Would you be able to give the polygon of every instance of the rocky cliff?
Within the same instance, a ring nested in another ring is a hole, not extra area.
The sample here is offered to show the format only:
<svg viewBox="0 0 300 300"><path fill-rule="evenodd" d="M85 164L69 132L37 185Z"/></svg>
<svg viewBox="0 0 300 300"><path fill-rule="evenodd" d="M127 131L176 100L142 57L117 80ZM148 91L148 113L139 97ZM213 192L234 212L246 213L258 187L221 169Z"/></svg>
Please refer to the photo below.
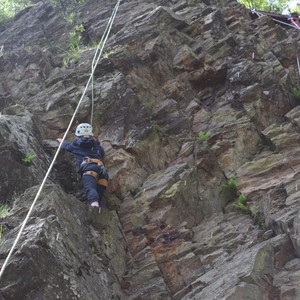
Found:
<svg viewBox="0 0 300 300"><path fill-rule="evenodd" d="M281 27L266 16L251 21L246 9L235 1L223 0L139 1L122 1L102 58L95 69L94 87L90 86L72 128L80 122L89 122L93 91L94 101L93 125L97 137L106 150L106 162L110 176L110 185L105 197L110 209L99 213L89 209L84 200L71 158L68 154L60 153L54 169L31 215L13 255L0 281L0 300L43 299L190 299L205 300L276 299L295 300L300 298L300 225L299 202L300 172L299 139L300 117L297 57L300 34L297 29ZM4 261L51 162L55 151L46 141L61 137L68 125L89 77L96 44L101 38L114 6L114 1L91 0L74 6L71 10L59 10L46 1L37 2L19 13L11 20L0 22L0 47L4 45L0 63L0 160L2 168L0 175L0 201L13 207L1 220L0 263ZM70 51L75 42L81 42L75 53Z"/></svg>

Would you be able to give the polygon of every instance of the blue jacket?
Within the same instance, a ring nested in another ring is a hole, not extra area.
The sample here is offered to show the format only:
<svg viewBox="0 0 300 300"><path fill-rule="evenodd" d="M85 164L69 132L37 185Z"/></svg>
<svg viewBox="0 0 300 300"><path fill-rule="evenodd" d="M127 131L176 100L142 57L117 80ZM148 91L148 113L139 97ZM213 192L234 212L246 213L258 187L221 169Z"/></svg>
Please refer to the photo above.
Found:
<svg viewBox="0 0 300 300"><path fill-rule="evenodd" d="M88 157L98 159L103 161L105 155L104 150L100 144L98 140L96 140L93 138L78 138L80 139L76 139L72 142L68 142L64 141L62 144L61 149L63 149L74 154L76 163L79 172L80 168L80 164L82 163L84 157Z"/></svg>

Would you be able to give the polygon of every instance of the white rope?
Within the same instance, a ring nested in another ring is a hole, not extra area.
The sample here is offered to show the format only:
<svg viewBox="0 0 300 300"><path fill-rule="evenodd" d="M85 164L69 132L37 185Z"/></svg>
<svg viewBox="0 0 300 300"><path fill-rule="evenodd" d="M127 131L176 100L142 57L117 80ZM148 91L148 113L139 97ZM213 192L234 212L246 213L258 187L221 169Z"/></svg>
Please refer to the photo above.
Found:
<svg viewBox="0 0 300 300"><path fill-rule="evenodd" d="M121 0L118 0L117 4L116 4L111 16L108 22L104 32L100 41L98 44L92 63L92 70L95 66L95 61L99 60L101 56L105 45L111 30L112 26L113 23L117 13ZM91 125L93 123L94 105L94 76L92 76L92 84L91 82L92 88L92 97L91 114L90 121Z"/></svg>
<svg viewBox="0 0 300 300"><path fill-rule="evenodd" d="M300 67L298 55L297 54L296 60L297 58L297 62L298 72L300 76Z"/></svg>
<svg viewBox="0 0 300 300"><path fill-rule="evenodd" d="M288 26L292 27L299 30L300 28L299 28L294 25L287 23L286 23L282 21L277 20L273 18L272 19L276 22L281 23Z"/></svg>
<svg viewBox="0 0 300 300"><path fill-rule="evenodd" d="M52 161L44 178L34 199L18 233L16 238L9 253L4 262L4 263L1 268L0 275L0 280L2 276L11 256L18 242L27 222L33 210L35 204L40 195L43 188L53 167L56 160L61 149L63 143L69 131L81 104L84 97L86 93L88 87L91 81L94 74L94 72L98 63L100 59L103 48L103 46L99 56L95 59L95 56L93 61L91 74L86 85L83 93L80 99L71 119L62 139ZM118 0L116 7L119 7L121 0ZM104 44L105 44L108 37L107 35L103 43ZM114 9L113 15L115 16L116 15L116 11ZM111 30L112 24L112 22L109 27Z"/></svg>
<svg viewBox="0 0 300 300"><path fill-rule="evenodd" d="M300 28L299 28L294 25L280 21L272 17L271 18L272 20L278 23L280 23L284 25L286 25L296 29L300 29ZM261 13L256 11L255 9L254 9L249 10L253 13L255 13L258 17L265 16L265 15ZM266 16L268 16L267 14Z"/></svg>

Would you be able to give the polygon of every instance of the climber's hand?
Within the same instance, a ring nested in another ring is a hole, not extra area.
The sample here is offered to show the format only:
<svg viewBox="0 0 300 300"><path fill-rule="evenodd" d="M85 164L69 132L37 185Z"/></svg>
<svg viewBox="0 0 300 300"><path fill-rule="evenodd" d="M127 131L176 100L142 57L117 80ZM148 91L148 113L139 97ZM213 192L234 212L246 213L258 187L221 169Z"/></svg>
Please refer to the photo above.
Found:
<svg viewBox="0 0 300 300"><path fill-rule="evenodd" d="M108 178L108 171L104 166L100 166L101 172L100 170L101 175L105 178Z"/></svg>

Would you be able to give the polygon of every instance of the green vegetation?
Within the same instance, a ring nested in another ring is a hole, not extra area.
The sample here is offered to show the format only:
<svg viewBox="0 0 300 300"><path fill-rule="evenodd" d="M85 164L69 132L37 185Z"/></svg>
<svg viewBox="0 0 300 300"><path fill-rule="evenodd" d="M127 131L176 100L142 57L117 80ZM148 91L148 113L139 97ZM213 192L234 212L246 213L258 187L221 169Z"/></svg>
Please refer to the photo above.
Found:
<svg viewBox="0 0 300 300"><path fill-rule="evenodd" d="M1 218L5 217L8 213L10 209L10 208L7 204L3 204L1 205L0 206L0 218Z"/></svg>
<svg viewBox="0 0 300 300"><path fill-rule="evenodd" d="M237 187L237 182L236 178L229 178L223 186L224 186L224 190L226 197L229 200L227 201L232 201L232 199L236 199L238 196L239 195Z"/></svg>
<svg viewBox="0 0 300 300"><path fill-rule="evenodd" d="M226 183L226 187L233 191L237 191L237 186L236 184L237 182L235 178L232 178L228 179Z"/></svg>
<svg viewBox="0 0 300 300"><path fill-rule="evenodd" d="M80 54L79 50L80 44L82 38L82 34L85 30L83 25L81 23L80 25L76 25L74 28L74 31L70 32L69 37L69 42L68 49L65 53L66 57L63 62L64 62L64 65L68 65L69 61L72 60L76 61L80 58Z"/></svg>
<svg viewBox="0 0 300 300"><path fill-rule="evenodd" d="M204 117L205 115L207 118L211 118L213 114L212 112L208 111L204 111L203 115L204 113Z"/></svg>
<svg viewBox="0 0 300 300"><path fill-rule="evenodd" d="M15 14L30 4L31 4L31 0L0 0L0 20L1 20L13 17Z"/></svg>
<svg viewBox="0 0 300 300"><path fill-rule="evenodd" d="M92 41L85 47L90 48L97 48L99 43L100 42L94 41ZM101 48L102 44L101 45L100 43L99 48Z"/></svg>
<svg viewBox="0 0 300 300"><path fill-rule="evenodd" d="M148 114L150 115L152 111L154 106L154 102L151 100L147 100L144 104L145 109Z"/></svg>
<svg viewBox="0 0 300 300"><path fill-rule="evenodd" d="M64 16L65 21L69 23L74 24L77 17L77 14L74 12L70 12L68 15Z"/></svg>
<svg viewBox="0 0 300 300"><path fill-rule="evenodd" d="M289 0L239 0L240 3L245 5L248 8L250 8L258 10L266 11L278 13L282 13L284 10L285 12L289 9L294 12L298 11L299 13L299 8L296 8L296 5L292 6L294 4Z"/></svg>
<svg viewBox="0 0 300 300"><path fill-rule="evenodd" d="M102 57L106 59L108 59L110 55L114 54L115 51L111 49L109 49L107 50L102 53ZM101 44L100 43L99 48L100 48L104 45ZM95 48L99 46L98 45L99 43L97 43L96 47L93 48Z"/></svg>
<svg viewBox="0 0 300 300"><path fill-rule="evenodd" d="M4 218L8 213L10 209L10 207L6 204L1 204L0 207L0 218ZM0 243L2 243L3 231L3 227L1 223L0 225Z"/></svg>
<svg viewBox="0 0 300 300"><path fill-rule="evenodd" d="M258 217L257 213L256 215L253 216L254 220L254 224L255 224L260 228L258 229L265 230L267 229L267 226L265 222L262 218Z"/></svg>
<svg viewBox="0 0 300 300"><path fill-rule="evenodd" d="M237 206L243 213L248 214L252 217L253 220L255 225L256 225L262 230L266 230L267 228L267 227L263 218L259 217L259 215L260 214L251 212L251 211L247 205L247 199L246 195L242 194L239 194L238 199L237 197L236 204Z"/></svg>
<svg viewBox="0 0 300 300"><path fill-rule="evenodd" d="M22 194L20 192L16 191L14 191L12 195L12 200L14 201Z"/></svg>
<svg viewBox="0 0 300 300"><path fill-rule="evenodd" d="M240 193L236 201L237 202L236 204L239 209L243 212L247 214L251 213L250 212L250 210L247 206L247 197L243 194Z"/></svg>
<svg viewBox="0 0 300 300"><path fill-rule="evenodd" d="M166 133L170 130L170 126L171 125L167 124L163 126L160 126L159 128L159 132L163 134L168 134Z"/></svg>
<svg viewBox="0 0 300 300"><path fill-rule="evenodd" d="M205 131L200 131L197 136L197 139L201 141L205 141L206 140L211 136L211 132L210 131L204 132Z"/></svg>
<svg viewBox="0 0 300 300"><path fill-rule="evenodd" d="M33 161L36 156L36 154L32 152L29 153L28 152L22 160L25 164L29 165L32 164Z"/></svg>
<svg viewBox="0 0 300 300"><path fill-rule="evenodd" d="M6 204L1 204L0 207L0 218L4 218L8 213L10 209L10 207ZM3 227L1 223L0 225L0 245L1 245L3 241L2 242L3 232Z"/></svg>
<svg viewBox="0 0 300 300"><path fill-rule="evenodd" d="M254 224L258 226L260 230L265 230L268 228L267 227L263 218L258 216L260 215L257 213L253 213L247 205L247 196L241 193L236 190L236 180L234 179L229 179L226 186L229 188L235 189L237 198L236 199L236 207L240 210L245 214L249 215L253 220Z"/></svg>
<svg viewBox="0 0 300 300"><path fill-rule="evenodd" d="M28 0L0 0L0 20L2 20L7 19L12 17L17 13L28 6L34 3L36 3L36 1ZM76 15L76 14L72 12L76 6L77 6L87 1L85 0L50 0L51 4L56 8L56 10L64 16L67 22L69 22L73 23L75 19Z"/></svg>
<svg viewBox="0 0 300 300"><path fill-rule="evenodd" d="M300 89L295 87L292 88L292 93L295 100L299 102L300 102Z"/></svg>
<svg viewBox="0 0 300 300"><path fill-rule="evenodd" d="M251 215L252 216L255 222L255 219L251 212L249 207L247 205L247 196L239 192L237 188L237 182L236 178L231 178L227 180L225 187L230 191L230 195L236 199L236 207L242 211L243 213Z"/></svg>
<svg viewBox="0 0 300 300"><path fill-rule="evenodd" d="M170 130L170 126L169 124L163 125L159 125L157 122L153 121L151 123L151 128L159 133L159 134L166 135L169 130Z"/></svg>
<svg viewBox="0 0 300 300"><path fill-rule="evenodd" d="M103 58L108 59L110 54L110 52L106 51L104 52L103 53Z"/></svg>

